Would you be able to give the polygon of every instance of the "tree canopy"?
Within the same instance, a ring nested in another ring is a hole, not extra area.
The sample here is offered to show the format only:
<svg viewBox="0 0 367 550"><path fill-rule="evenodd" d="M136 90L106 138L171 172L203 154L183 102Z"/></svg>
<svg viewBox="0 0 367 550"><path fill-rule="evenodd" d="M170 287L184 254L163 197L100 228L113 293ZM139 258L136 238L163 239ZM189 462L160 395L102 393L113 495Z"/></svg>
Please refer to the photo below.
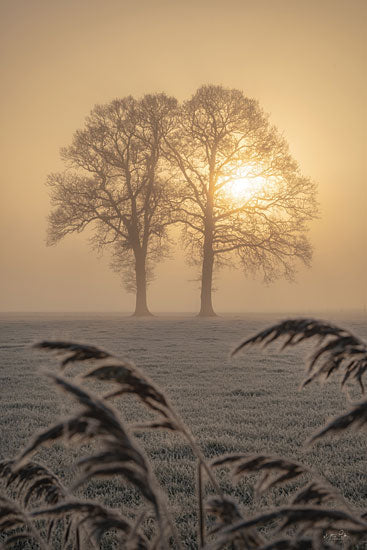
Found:
<svg viewBox="0 0 367 550"><path fill-rule="evenodd" d="M315 184L301 174L297 164L291 156L286 142L262 111L257 101L245 97L241 91L211 85L201 87L190 100L183 103L175 130L165 140L166 156L178 169L177 185L180 189L180 202L177 219L184 224L184 238L191 257L201 264L201 316L214 315L212 300L213 268L227 263L232 264L238 260L246 273L261 271L266 283L282 276L293 279L296 267L296 259L309 265L312 253L311 246L307 238L307 223L316 215Z"/></svg>
<svg viewBox="0 0 367 550"><path fill-rule="evenodd" d="M68 167L64 172L51 174L48 179L48 184L51 188L51 199L54 209L49 216L49 244L54 244L69 233L80 232L92 224L94 233L93 242L98 247L112 246L114 257L113 266L123 274L127 289L136 292L136 315L149 315L146 290L155 262L166 253L166 227L171 221L170 196L172 189L160 150L162 141L172 130L173 114L176 109L176 100L163 94L147 95L140 100L129 97L114 100L110 104L95 107L86 121L85 128L76 132L71 145L63 149L61 154Z"/></svg>
<svg viewBox="0 0 367 550"><path fill-rule="evenodd" d="M286 141L269 121L256 100L245 97L241 91L212 85L200 87L192 98L179 105L176 99L163 94L147 95L138 100L130 96L93 109L83 129L76 132L71 145L62 150L62 157L66 164L66 171L52 174L48 178L53 208L49 218L49 243L54 244L68 234L82 231L89 225L93 226L93 243L97 248L110 247L113 252L112 267L122 273L126 288L136 293L135 315L148 315L147 286L153 274L154 264L167 253L167 227L175 222L181 224L189 258L201 266L201 316L215 315L212 303L213 276L215 269L224 265L240 265L246 274L260 272L266 283L279 277L294 278L298 261L310 265L312 249L307 237L308 223L317 215L316 186L310 179L302 175L296 162L291 156Z"/></svg>

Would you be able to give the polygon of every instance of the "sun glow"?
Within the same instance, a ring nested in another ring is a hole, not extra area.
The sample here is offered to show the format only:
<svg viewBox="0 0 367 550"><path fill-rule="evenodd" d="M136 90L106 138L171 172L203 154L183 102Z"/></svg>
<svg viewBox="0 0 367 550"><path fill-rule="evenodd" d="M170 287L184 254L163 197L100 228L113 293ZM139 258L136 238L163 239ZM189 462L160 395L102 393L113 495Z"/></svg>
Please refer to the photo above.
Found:
<svg viewBox="0 0 367 550"><path fill-rule="evenodd" d="M247 201L260 194L268 182L263 176L257 175L255 170L247 168L241 168L236 171L232 177L224 177L223 179L225 183L223 188L226 195L237 202Z"/></svg>

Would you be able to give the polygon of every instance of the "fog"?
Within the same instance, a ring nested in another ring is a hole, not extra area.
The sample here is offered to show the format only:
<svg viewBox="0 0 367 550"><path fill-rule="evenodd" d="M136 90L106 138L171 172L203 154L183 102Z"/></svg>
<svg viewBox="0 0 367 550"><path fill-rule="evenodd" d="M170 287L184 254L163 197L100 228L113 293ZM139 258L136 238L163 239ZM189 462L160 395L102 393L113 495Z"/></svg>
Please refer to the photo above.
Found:
<svg viewBox="0 0 367 550"><path fill-rule="evenodd" d="M300 266L296 284L281 281L269 286L247 277L240 271L223 269L216 276L214 303L217 312L296 311L366 309L367 237L366 208L366 43L365 39L367 4L362 0L319 0L304 2L289 0L171 2L96 1L3 0L0 7L1 79L1 265L0 311L133 311L134 296L126 293L118 276L110 270L108 254L99 259L88 244L88 234L72 235L53 247L45 246L47 219L50 207L45 181L47 174L64 168L58 155L60 147L70 144L74 131L82 126L85 117L94 105L131 94L138 97L146 93L163 91L181 100L189 98L201 84L212 83L240 89L248 96L256 98L286 139L304 174L318 183L321 219L312 222L310 235L314 248L314 257L311 269ZM171 234L176 240L171 259L161 263L149 291L149 304L153 312L195 312L199 305L198 270L187 265L176 229Z"/></svg>

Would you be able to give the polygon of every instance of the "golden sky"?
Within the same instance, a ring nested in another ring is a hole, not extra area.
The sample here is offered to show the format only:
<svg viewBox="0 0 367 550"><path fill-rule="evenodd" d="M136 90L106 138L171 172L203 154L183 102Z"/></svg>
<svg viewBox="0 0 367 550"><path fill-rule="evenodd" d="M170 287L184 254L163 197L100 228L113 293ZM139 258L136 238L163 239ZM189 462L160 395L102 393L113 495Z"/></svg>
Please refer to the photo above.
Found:
<svg viewBox="0 0 367 550"><path fill-rule="evenodd" d="M115 97L165 91L181 100L190 97L200 85L210 83L241 89L247 96L256 98L285 137L304 174L318 182L321 218L312 224L311 238L314 246L314 259L311 269L300 268L297 283L291 285L282 281L268 287L246 277L239 271L221 271L216 278L214 304L218 311L293 311L363 309L367 301L366 292L367 255L366 66L367 2L363 0L199 0L193 1L73 0L0 0L1 99L0 103L1 199L0 234L1 238L0 311L133 311L134 298L122 288L118 276L109 270L107 257L98 260L87 244L87 235L72 235L53 248L45 245L46 223L49 204L45 180L48 173L63 168L59 158L59 147L70 144L72 135L95 104L108 102ZM157 269L157 278L149 290L151 311L198 311L199 298L196 272L185 264L181 252L177 253Z"/></svg>

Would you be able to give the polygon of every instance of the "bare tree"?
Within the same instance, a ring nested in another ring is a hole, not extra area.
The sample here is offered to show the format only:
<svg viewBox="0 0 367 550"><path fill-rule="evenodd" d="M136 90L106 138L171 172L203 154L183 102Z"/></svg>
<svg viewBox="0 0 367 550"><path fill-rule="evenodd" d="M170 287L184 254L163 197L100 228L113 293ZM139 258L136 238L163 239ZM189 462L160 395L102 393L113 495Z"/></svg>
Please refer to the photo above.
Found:
<svg viewBox="0 0 367 550"><path fill-rule="evenodd" d="M172 189L161 152L162 139L168 136L173 127L176 100L163 94L147 95L140 100L129 97L114 100L108 105L96 106L86 120L85 128L75 133L71 146L62 149L61 156L68 166L64 172L51 174L48 178L48 184L51 188L51 200L54 208L49 217L48 244L54 244L68 234L83 231L88 225L93 227L93 244L99 248L112 247L114 259L112 265L117 271L122 271L127 289L136 293L135 316L150 315L147 303L147 285L155 263L166 251L166 227L171 222L170 193Z"/></svg>
<svg viewBox="0 0 367 550"><path fill-rule="evenodd" d="M168 159L176 166L181 193L178 220L184 224L184 237L190 257L201 263L201 316L215 316L212 304L213 267L235 262L232 253L236 254L246 273L261 271L266 282L282 276L292 279L295 271L295 260L299 259L308 265L311 259L311 247L306 237L307 221L316 216L315 185L300 174L297 164L290 155L285 141L274 128L255 100L246 98L241 91L209 85L200 88L191 99L183 104L175 132L165 139L165 152Z"/></svg>

